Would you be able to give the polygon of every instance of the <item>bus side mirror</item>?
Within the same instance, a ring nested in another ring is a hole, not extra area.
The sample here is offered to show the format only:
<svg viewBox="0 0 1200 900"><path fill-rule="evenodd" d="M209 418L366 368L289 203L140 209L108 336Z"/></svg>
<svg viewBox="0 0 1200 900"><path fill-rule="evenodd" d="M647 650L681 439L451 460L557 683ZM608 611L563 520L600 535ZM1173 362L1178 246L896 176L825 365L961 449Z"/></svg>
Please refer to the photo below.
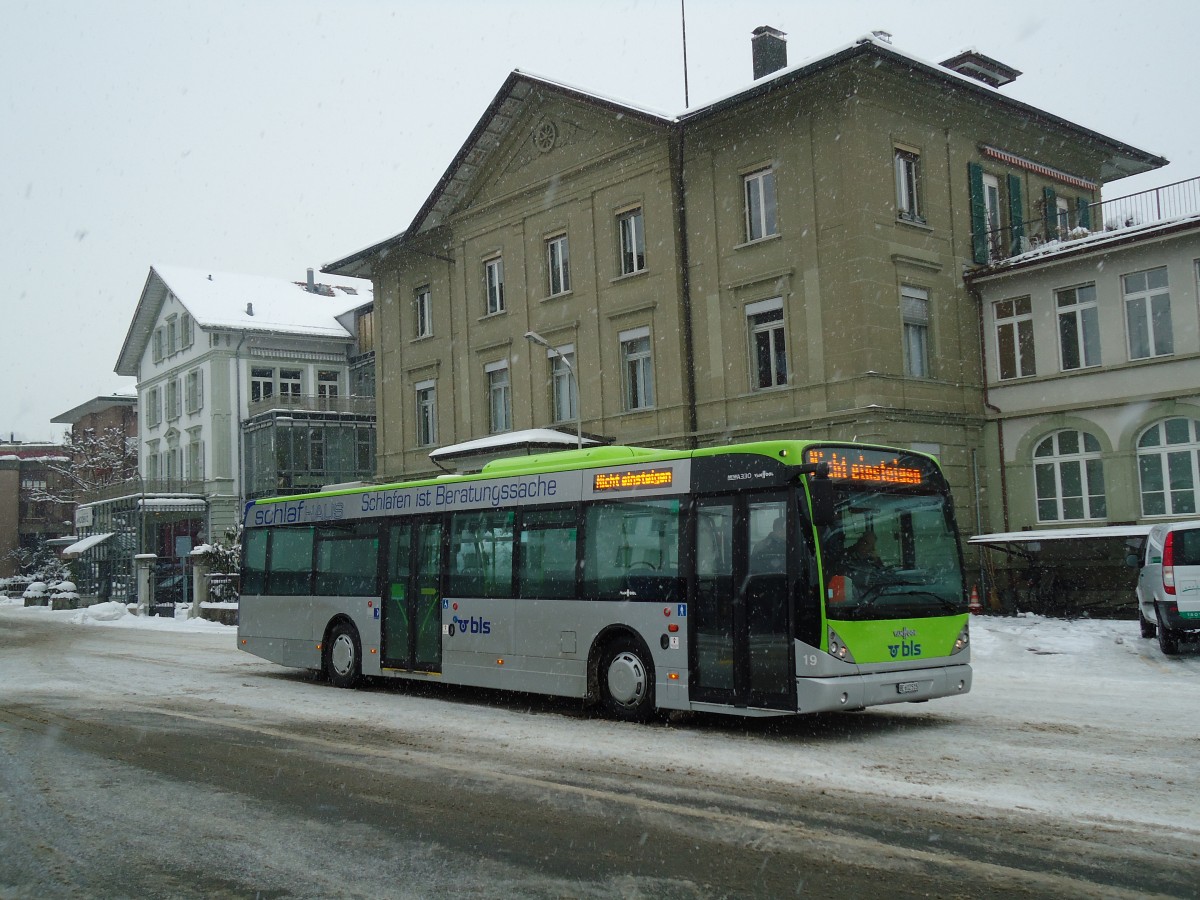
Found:
<svg viewBox="0 0 1200 900"><path fill-rule="evenodd" d="M818 475L809 479L808 484L811 500L813 524L818 527L828 527L834 524L836 520L836 512L833 485L829 478Z"/></svg>

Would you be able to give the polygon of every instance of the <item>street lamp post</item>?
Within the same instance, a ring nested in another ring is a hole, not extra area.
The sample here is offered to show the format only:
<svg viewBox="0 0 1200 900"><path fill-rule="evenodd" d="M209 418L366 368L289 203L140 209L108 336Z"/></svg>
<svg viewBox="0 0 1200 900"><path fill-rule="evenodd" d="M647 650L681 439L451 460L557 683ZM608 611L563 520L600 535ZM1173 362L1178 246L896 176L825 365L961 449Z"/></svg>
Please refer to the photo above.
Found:
<svg viewBox="0 0 1200 900"><path fill-rule="evenodd" d="M556 358L560 359L567 368L576 388L575 409L575 421L577 433L577 448L582 450L582 427L580 403L580 395L581 389L579 379L573 366L566 356L539 334L533 331L527 331L524 336L530 342L544 347Z"/></svg>

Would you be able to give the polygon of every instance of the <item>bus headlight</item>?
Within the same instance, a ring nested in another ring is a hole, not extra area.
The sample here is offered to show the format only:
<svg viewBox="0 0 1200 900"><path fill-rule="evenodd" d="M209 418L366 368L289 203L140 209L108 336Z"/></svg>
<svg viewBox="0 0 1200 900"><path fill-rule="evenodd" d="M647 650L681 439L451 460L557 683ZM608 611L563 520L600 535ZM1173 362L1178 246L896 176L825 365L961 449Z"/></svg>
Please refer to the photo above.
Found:
<svg viewBox="0 0 1200 900"><path fill-rule="evenodd" d="M828 653L839 660L850 663L855 663L854 658L845 643L831 627L828 631Z"/></svg>
<svg viewBox="0 0 1200 900"><path fill-rule="evenodd" d="M963 627L955 641L951 655L955 655L967 649L970 643L969 634L969 623L965 623Z"/></svg>

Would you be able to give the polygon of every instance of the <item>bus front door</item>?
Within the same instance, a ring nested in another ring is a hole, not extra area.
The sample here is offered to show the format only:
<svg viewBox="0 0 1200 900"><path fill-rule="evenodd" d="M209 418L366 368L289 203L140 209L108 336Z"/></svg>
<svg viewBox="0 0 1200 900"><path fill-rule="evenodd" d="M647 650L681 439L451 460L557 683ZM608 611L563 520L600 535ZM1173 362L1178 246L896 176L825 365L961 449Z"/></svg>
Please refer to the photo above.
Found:
<svg viewBox="0 0 1200 900"><path fill-rule="evenodd" d="M439 520L410 520L391 524L389 530L387 572L383 602L382 627L383 631L382 662L385 667L428 672L441 671L441 608L440 579L443 526Z"/></svg>
<svg viewBox="0 0 1200 900"><path fill-rule="evenodd" d="M697 501L695 527L696 592L689 611L692 651L690 696L695 700L743 707L795 709L795 669L791 619L794 576L789 576L787 495L773 494L704 498Z"/></svg>

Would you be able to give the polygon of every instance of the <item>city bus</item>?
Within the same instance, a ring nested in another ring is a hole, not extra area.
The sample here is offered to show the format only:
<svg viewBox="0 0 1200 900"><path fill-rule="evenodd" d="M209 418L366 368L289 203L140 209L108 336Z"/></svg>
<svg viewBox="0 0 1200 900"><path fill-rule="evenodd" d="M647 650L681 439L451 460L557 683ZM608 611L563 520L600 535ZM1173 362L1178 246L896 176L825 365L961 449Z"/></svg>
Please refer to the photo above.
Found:
<svg viewBox="0 0 1200 900"><path fill-rule="evenodd" d="M763 716L846 710L965 694L971 687L968 617L961 550L948 485L935 458L916 452L861 444L780 440L682 451L616 446L592 447L493 460L476 473L251 501L245 507L238 647L277 664L321 671L334 686L352 687L364 677L409 679L578 698L621 720L642 721L669 709Z"/></svg>

